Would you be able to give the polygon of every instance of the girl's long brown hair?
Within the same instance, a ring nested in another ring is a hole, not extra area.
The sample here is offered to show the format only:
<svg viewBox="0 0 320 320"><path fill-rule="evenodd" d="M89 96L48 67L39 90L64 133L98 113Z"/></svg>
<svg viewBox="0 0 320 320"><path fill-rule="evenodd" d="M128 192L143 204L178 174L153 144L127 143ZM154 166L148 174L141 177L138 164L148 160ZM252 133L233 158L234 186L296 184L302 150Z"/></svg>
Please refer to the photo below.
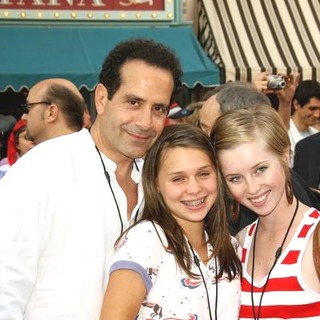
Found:
<svg viewBox="0 0 320 320"><path fill-rule="evenodd" d="M196 277L191 271L192 259L189 248L182 229L173 217L168 206L167 206L158 190L157 185L158 174L162 164L163 157L167 150L178 147L187 148L195 148L202 151L207 154L215 167L215 160L214 151L209 137L198 128L189 124L167 126L156 142L146 154L142 175L145 200L144 207L140 221L152 221L160 225L164 232L171 250L179 266L190 276ZM218 193L215 203L208 213L205 219L205 229L208 235L208 241L213 246L214 250L213 254L218 258L220 269L218 275L219 279L225 271L229 280L241 273L241 264L233 247L228 229L225 196L225 184L221 174L217 171L217 177Z"/></svg>

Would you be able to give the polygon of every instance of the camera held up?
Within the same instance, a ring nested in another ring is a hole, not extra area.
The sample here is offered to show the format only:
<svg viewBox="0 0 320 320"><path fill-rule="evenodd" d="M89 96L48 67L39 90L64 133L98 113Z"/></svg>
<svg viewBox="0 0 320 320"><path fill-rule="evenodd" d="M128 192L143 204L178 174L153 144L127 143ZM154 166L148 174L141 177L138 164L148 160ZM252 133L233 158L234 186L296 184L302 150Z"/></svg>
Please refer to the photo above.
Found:
<svg viewBox="0 0 320 320"><path fill-rule="evenodd" d="M286 81L284 76L280 75L269 75L268 78L268 89L277 90L279 90L285 88L286 84Z"/></svg>

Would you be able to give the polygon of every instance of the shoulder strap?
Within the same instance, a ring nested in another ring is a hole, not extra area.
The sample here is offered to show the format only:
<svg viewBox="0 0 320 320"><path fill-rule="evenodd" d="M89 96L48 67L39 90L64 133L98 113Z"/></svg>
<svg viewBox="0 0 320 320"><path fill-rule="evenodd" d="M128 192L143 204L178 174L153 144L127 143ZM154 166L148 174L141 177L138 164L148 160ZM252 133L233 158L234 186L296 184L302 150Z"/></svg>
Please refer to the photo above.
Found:
<svg viewBox="0 0 320 320"><path fill-rule="evenodd" d="M314 231L313 240L313 258L317 274L319 280L320 282L320 222L318 222L316 227Z"/></svg>

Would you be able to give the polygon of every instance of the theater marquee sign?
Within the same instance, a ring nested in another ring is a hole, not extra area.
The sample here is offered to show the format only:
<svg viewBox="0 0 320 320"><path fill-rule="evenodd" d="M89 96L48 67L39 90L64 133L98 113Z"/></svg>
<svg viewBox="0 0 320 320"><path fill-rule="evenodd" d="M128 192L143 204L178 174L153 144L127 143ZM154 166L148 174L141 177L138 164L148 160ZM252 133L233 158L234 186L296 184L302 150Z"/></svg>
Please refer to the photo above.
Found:
<svg viewBox="0 0 320 320"><path fill-rule="evenodd" d="M66 20L119 21L165 21L169 22L175 20L174 5L174 0L0 0L0 20Z"/></svg>

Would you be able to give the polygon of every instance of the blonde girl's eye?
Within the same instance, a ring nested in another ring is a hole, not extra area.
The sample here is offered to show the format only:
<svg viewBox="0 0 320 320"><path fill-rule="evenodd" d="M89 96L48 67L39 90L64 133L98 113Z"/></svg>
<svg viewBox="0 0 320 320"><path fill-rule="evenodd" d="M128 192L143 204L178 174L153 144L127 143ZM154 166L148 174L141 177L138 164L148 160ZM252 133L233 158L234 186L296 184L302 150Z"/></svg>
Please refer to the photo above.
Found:
<svg viewBox="0 0 320 320"><path fill-rule="evenodd" d="M227 180L228 182L232 183L236 183L240 182L240 176L230 176L232 177L228 177Z"/></svg>
<svg viewBox="0 0 320 320"><path fill-rule="evenodd" d="M257 173L262 173L266 171L268 167L266 166L262 166L257 169Z"/></svg>

